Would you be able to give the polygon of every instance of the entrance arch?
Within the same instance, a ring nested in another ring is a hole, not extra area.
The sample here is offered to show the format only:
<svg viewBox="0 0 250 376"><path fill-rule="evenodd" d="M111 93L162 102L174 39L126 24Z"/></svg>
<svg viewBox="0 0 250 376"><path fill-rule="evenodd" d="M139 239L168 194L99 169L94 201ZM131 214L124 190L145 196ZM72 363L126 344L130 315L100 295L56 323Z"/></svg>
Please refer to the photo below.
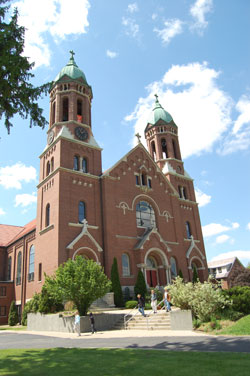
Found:
<svg viewBox="0 0 250 376"><path fill-rule="evenodd" d="M169 283L170 283L171 279L170 274L170 268L168 260L165 253L161 249L155 248L151 248L146 252L144 260L145 270L145 280L148 287L164 286Z"/></svg>
<svg viewBox="0 0 250 376"><path fill-rule="evenodd" d="M96 263L100 264L97 254L91 248L87 247L79 247L74 253L72 257L73 261L75 258L75 257L79 255L87 259L91 259L95 261Z"/></svg>

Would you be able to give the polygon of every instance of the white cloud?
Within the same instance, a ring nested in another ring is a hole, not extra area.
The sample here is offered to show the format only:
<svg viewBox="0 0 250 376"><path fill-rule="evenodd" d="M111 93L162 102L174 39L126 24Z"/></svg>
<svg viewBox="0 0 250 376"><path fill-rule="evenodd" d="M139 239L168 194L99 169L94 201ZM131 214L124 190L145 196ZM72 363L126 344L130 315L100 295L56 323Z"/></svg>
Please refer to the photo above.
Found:
<svg viewBox="0 0 250 376"><path fill-rule="evenodd" d="M118 55L118 53L114 51L108 50L107 49L106 54L107 56L112 59L117 57Z"/></svg>
<svg viewBox="0 0 250 376"><path fill-rule="evenodd" d="M183 32L183 23L181 20L177 19L171 19L169 20L164 22L164 26L166 26L162 29L153 28L155 29L152 31L156 32L161 39L164 44L168 44L172 38L179 34Z"/></svg>
<svg viewBox="0 0 250 376"><path fill-rule="evenodd" d="M213 257L211 261L213 261L230 258L235 257L236 257L241 260L249 260L250 262L250 250L248 251L240 250L236 250L234 251L226 252L218 255L214 257Z"/></svg>
<svg viewBox="0 0 250 376"><path fill-rule="evenodd" d="M122 20L122 24L125 28L125 31L126 35L127 35L134 38L138 37L139 31L139 26L133 18L129 18L123 17Z"/></svg>
<svg viewBox="0 0 250 376"><path fill-rule="evenodd" d="M19 206L24 207L26 207L32 205L32 204L37 202L37 198L36 193L31 193L33 194L22 194L16 195L15 200L15 207Z"/></svg>
<svg viewBox="0 0 250 376"><path fill-rule="evenodd" d="M217 244L221 244L224 243L230 239L230 236L223 234L225 235L221 235L217 237L216 238L216 242Z"/></svg>
<svg viewBox="0 0 250 376"><path fill-rule="evenodd" d="M5 215L6 213L1 207L0 210L0 215Z"/></svg>
<svg viewBox="0 0 250 376"><path fill-rule="evenodd" d="M247 229L250 230L250 223L247 224Z"/></svg>
<svg viewBox="0 0 250 376"><path fill-rule="evenodd" d="M205 152L211 151L213 146L227 129L231 123L230 113L232 104L231 98L218 87L216 80L220 74L213 69L209 68L207 62L203 63L191 63L187 65L174 65L168 70L160 81L156 81L152 83L146 88L148 92L148 96L144 98L139 98L133 113L126 116L125 121L135 121L134 129L134 134L138 133L143 134L149 116L154 104L154 94L157 93L161 104L172 116L179 129L179 138L183 159L193 155L198 155Z"/></svg>
<svg viewBox="0 0 250 376"><path fill-rule="evenodd" d="M138 7L137 3L133 3L129 4L127 9L129 13L133 13L138 11Z"/></svg>
<svg viewBox="0 0 250 376"><path fill-rule="evenodd" d="M236 120L232 131L226 138L221 151L221 155L225 155L241 150L247 150L250 146L250 96L243 95L236 104L235 108L240 114Z"/></svg>
<svg viewBox="0 0 250 376"><path fill-rule="evenodd" d="M1 167L0 170L0 185L7 189L12 188L21 189L22 187L22 182L29 183L27 182L35 181L36 179L36 170L34 167L30 166L28 167L23 164L19 162L12 166Z"/></svg>
<svg viewBox="0 0 250 376"><path fill-rule="evenodd" d="M88 22L88 12L90 5L88 0L32 0L19 0L12 4L12 8L17 7L19 11L19 24L25 26L25 46L24 55L30 57L30 60L35 62L35 66L36 68L42 65L49 66L51 52L47 41L48 33L57 42L72 34L82 34L87 32Z"/></svg>
<svg viewBox="0 0 250 376"><path fill-rule="evenodd" d="M206 21L205 16L208 13L212 11L213 5L213 0L196 0L194 4L190 9L190 13L193 17L196 23L192 24L191 29L195 29L199 32L202 33L203 30L208 26L208 22Z"/></svg>
<svg viewBox="0 0 250 376"><path fill-rule="evenodd" d="M199 189L197 187L195 190L196 199L197 203L198 201L199 207L202 207L206 205L211 202L211 196L204 193Z"/></svg>
<svg viewBox="0 0 250 376"><path fill-rule="evenodd" d="M239 224L237 223L233 223L229 225L231 226L226 226L216 223L212 223L202 227L203 236L206 237L214 236L215 235L232 230L239 228Z"/></svg>

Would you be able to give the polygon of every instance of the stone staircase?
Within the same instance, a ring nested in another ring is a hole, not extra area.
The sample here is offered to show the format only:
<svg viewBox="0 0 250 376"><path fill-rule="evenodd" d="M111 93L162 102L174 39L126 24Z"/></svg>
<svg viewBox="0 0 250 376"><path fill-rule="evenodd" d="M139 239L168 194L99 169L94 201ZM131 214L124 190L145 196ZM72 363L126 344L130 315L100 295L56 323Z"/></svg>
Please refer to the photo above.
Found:
<svg viewBox="0 0 250 376"><path fill-rule="evenodd" d="M126 329L129 330L169 330L171 329L170 320L170 313L166 313L165 311L162 312L158 311L157 314L153 314L153 313L146 317L144 317L140 314L135 315L131 320L127 322ZM124 319L120 319L115 325L112 329L117 330L124 329ZM128 316L127 319L128 321Z"/></svg>

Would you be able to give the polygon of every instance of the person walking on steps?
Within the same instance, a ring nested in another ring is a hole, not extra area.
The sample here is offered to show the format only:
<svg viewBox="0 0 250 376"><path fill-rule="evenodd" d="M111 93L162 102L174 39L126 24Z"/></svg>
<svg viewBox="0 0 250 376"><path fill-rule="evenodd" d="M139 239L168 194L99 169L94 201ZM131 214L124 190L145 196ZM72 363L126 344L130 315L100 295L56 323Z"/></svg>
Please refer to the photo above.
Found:
<svg viewBox="0 0 250 376"><path fill-rule="evenodd" d="M157 312L157 296L154 290L151 290L151 306L154 313L155 315Z"/></svg>
<svg viewBox="0 0 250 376"><path fill-rule="evenodd" d="M145 302L144 298L140 295L142 294L138 294L137 296L138 304L138 310L145 318L146 316L144 310Z"/></svg>
<svg viewBox="0 0 250 376"><path fill-rule="evenodd" d="M92 312L90 312L90 317L89 315L90 319L90 323L91 325L92 334L96 333L95 324L95 320Z"/></svg>
<svg viewBox="0 0 250 376"><path fill-rule="evenodd" d="M80 329L80 318L79 311L76 311L75 313L75 317L74 328L75 330L78 334L78 336L81 336Z"/></svg>
<svg viewBox="0 0 250 376"><path fill-rule="evenodd" d="M164 303L166 311L166 312L170 312L171 310L170 302L171 298L171 297L167 288L166 286L164 289L164 296L163 294Z"/></svg>

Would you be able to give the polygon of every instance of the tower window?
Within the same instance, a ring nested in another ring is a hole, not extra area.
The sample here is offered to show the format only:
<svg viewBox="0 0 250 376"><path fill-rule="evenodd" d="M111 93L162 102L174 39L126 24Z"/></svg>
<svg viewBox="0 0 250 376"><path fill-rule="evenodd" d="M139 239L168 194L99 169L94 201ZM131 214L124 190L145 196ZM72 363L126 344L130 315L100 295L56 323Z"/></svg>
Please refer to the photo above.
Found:
<svg viewBox="0 0 250 376"><path fill-rule="evenodd" d="M54 170L54 157L52 157L51 162L51 172L55 171Z"/></svg>
<svg viewBox="0 0 250 376"><path fill-rule="evenodd" d="M136 185L140 185L140 180L139 175L135 175L136 179Z"/></svg>
<svg viewBox="0 0 250 376"><path fill-rule="evenodd" d="M155 227L155 214L153 209L150 204L146 203L148 202L140 201L136 206L136 215L137 227L140 227L151 228Z"/></svg>
<svg viewBox="0 0 250 376"><path fill-rule="evenodd" d="M78 99L77 102L77 121L82 122L82 101Z"/></svg>
<svg viewBox="0 0 250 376"><path fill-rule="evenodd" d="M84 158L82 160L82 171L85 173L89 172L88 171L88 167L87 160L88 159Z"/></svg>
<svg viewBox="0 0 250 376"><path fill-rule="evenodd" d="M85 207L85 203L82 201L80 201L78 205L78 219L79 223L83 223L84 219L86 218Z"/></svg>
<svg viewBox="0 0 250 376"><path fill-rule="evenodd" d="M141 176L141 182L144 187L146 184L147 178L145 174L143 173Z"/></svg>
<svg viewBox="0 0 250 376"><path fill-rule="evenodd" d="M177 154L176 143L174 139L172 139L173 150L174 158L177 159Z"/></svg>
<svg viewBox="0 0 250 376"><path fill-rule="evenodd" d="M68 121L68 117L69 103L67 96L66 98L63 98L63 102L62 121Z"/></svg>
<svg viewBox="0 0 250 376"><path fill-rule="evenodd" d="M167 157L168 159L167 144L165 139L164 139L161 140L162 152L162 158L166 159Z"/></svg>
<svg viewBox="0 0 250 376"><path fill-rule="evenodd" d="M152 188L152 182L151 178L148 178L148 187L151 188Z"/></svg>
<svg viewBox="0 0 250 376"><path fill-rule="evenodd" d="M46 172L46 176L48 176L50 173L50 161L47 162Z"/></svg>
<svg viewBox="0 0 250 376"><path fill-rule="evenodd" d="M74 156L74 167L72 168L76 171L79 171L79 156L75 155L77 156Z"/></svg>
<svg viewBox="0 0 250 376"><path fill-rule="evenodd" d="M187 220L185 223L186 229L187 238L190 239L192 234L190 224Z"/></svg>
<svg viewBox="0 0 250 376"><path fill-rule="evenodd" d="M56 102L53 102L52 109L52 124L56 123L55 122L55 112Z"/></svg>
<svg viewBox="0 0 250 376"><path fill-rule="evenodd" d="M156 154L155 143L153 140L151 144L152 152L152 156L155 162L156 158Z"/></svg>
<svg viewBox="0 0 250 376"><path fill-rule="evenodd" d="M46 209L45 225L47 228L50 224L50 204L47 204Z"/></svg>

